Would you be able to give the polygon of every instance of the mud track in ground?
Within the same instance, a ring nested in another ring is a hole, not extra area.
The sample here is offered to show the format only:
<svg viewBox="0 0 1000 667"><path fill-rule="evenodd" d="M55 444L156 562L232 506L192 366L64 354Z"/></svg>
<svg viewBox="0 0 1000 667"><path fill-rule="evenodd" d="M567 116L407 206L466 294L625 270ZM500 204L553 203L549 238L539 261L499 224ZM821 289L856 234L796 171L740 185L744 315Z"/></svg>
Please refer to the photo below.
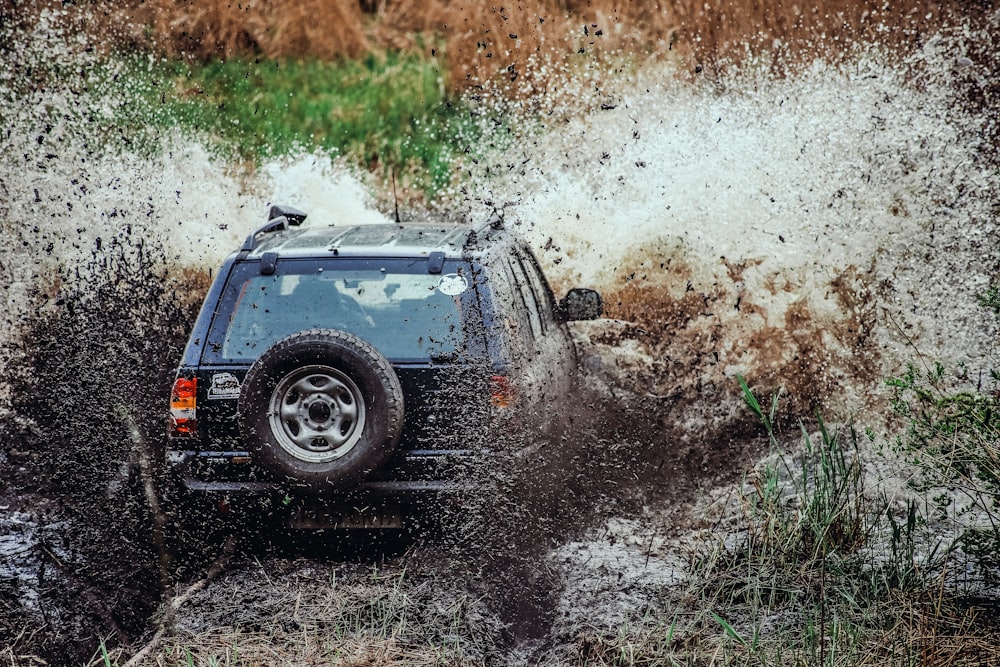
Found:
<svg viewBox="0 0 1000 667"><path fill-rule="evenodd" d="M442 530L414 532L396 537L374 534L248 535L225 573L186 604L176 617L178 645L210 653L223 645L239 643L242 657L272 650L326 653L314 643L331 639L354 660L406 664L419 663L439 649L455 662L506 664L527 661L570 661L580 637L599 629L610 630L643 617L664 600L664 591L682 583L686 557L672 546L677 538L704 523L691 509L711 488L733 485L758 454L762 440L747 422L730 423L725 434L715 431L696 434L672 421L680 406L652 397L615 398L605 390L586 392L559 405L563 418L543 446L525 457L510 457L491 491L460 512L445 517Z"/></svg>
<svg viewBox="0 0 1000 667"><path fill-rule="evenodd" d="M487 491L439 519L444 528L379 541L367 532L346 543L343 533L306 536L235 528L242 540L223 575L184 604L176 617L176 646L209 651L257 636L264 651L278 641L297 647L295 636L338 636L350 650L367 651L374 646L410 657L441 645L470 662L509 662L518 656L543 656L563 653L583 630L598 625L613 627L643 613L677 577L682 558L670 551L669 542L698 522L689 509L707 489L736 481L763 441L749 420L732 416L733 392L715 402L702 396L648 396L613 363L620 349L588 347L586 391L543 407L553 423L540 445L526 450L514 443L482 469ZM0 451L0 645L22 655L39 655L52 664L78 664L90 660L102 640L126 657L141 647L155 631L162 598L149 509L140 486L125 465L128 445L109 437L125 426L110 422L101 428L116 445L98 454L87 438L65 452L55 465L38 453L46 434L8 414L3 420L7 443ZM216 524L194 536L202 547L178 541L169 576L176 591L201 578L225 538L225 527ZM90 484L79 481L80 459L95 471ZM692 416L692 405L712 406L713 415ZM142 426L152 435L159 431L158 419ZM58 479L42 474L50 468L63 473ZM65 435L83 432L74 427L56 431Z"/></svg>

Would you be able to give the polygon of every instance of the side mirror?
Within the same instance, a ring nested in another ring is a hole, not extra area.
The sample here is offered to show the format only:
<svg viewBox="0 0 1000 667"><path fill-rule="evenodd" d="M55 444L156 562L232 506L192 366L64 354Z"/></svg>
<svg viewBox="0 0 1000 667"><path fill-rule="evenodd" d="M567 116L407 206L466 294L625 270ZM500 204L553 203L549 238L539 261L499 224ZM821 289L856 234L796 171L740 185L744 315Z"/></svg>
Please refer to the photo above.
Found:
<svg viewBox="0 0 1000 667"><path fill-rule="evenodd" d="M603 301L601 295L595 290L583 288L572 288L559 303L559 310L562 321L594 320L601 317L603 310Z"/></svg>

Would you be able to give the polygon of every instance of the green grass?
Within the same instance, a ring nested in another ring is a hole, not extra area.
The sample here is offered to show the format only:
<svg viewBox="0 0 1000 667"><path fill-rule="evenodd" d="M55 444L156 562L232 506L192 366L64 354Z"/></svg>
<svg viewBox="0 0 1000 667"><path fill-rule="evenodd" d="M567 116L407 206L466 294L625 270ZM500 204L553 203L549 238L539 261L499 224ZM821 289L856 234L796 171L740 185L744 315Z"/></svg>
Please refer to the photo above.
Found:
<svg viewBox="0 0 1000 667"><path fill-rule="evenodd" d="M177 127L209 137L209 144L226 156L254 160L317 149L345 159L362 170L370 171L388 180L392 175L429 195L450 183L458 157L475 149L477 133L468 108L447 95L443 71L435 60L413 54L389 53L336 62L245 60L217 61L203 64L174 61L125 60L124 71L106 73L103 84L111 95L136 101L117 110L119 123L141 133L145 127L156 131Z"/></svg>
<svg viewBox="0 0 1000 667"><path fill-rule="evenodd" d="M996 628L978 623L978 609L943 585L948 547L919 555L915 541L926 525L915 503L895 504L863 472L864 455L856 428L831 429L818 415L814 424L800 424L801 445L789 449L789 442L776 432L777 398L763 404L739 377L744 402L770 442L772 455L746 477L739 488L733 515L714 529L717 534L693 551L688 589L645 619L612 633L593 634L578 644L575 664L592 666L659 665L856 665L989 664Z"/></svg>

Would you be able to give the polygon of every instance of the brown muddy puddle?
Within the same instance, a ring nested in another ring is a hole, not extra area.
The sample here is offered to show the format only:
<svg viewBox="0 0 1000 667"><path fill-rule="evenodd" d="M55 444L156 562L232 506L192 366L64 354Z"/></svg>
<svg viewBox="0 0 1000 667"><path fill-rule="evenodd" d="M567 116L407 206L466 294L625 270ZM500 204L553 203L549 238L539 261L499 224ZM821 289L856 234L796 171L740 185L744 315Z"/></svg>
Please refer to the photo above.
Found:
<svg viewBox="0 0 1000 667"><path fill-rule="evenodd" d="M180 607L174 621L183 645L195 648L229 631L235 637L335 626L349 617L358 625L388 623L378 613L401 615L414 643L450 633L469 645L469 655L495 659L512 651L539 654L572 639L578 614L572 599L587 607L600 606L608 619L631 616L638 599L652 598L661 587L676 583L681 564L650 549L689 526L688 508L708 487L734 483L762 444L749 420L720 432L689 433L670 422L678 404L648 397L615 397L604 389L589 389L557 403L562 422L531 455L502 457L488 465L492 488L460 510L449 510L434 529L390 534L259 530L258 525L210 523L213 534L186 533L173 543L172 590L180 591L203 576L230 533L238 536L236 551L218 578ZM114 489L107 482L87 501L76 491L53 503L53 491L36 482L27 494L24 473L4 475L1 548L8 557L0 574L0 628L15 641L53 663L77 663L91 659L100 639L121 650L136 650L152 636L160 594L155 551L145 535L150 521L126 475ZM122 507L126 511L107 520L109 507ZM461 616L461 631L447 627Z"/></svg>

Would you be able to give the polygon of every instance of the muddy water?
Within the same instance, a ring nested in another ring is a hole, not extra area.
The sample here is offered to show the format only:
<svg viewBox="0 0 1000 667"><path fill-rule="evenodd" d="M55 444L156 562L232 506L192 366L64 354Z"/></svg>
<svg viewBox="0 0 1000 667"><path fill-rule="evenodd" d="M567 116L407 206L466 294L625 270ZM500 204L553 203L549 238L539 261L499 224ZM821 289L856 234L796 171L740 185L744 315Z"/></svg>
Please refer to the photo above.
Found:
<svg viewBox="0 0 1000 667"><path fill-rule="evenodd" d="M501 148L476 164L455 165L462 180L443 204L476 221L498 208L532 240L558 286L589 285L606 292L609 314L640 325L639 344L662 359L647 380L658 394L730 388L737 372L812 402L840 399L851 409L864 405L880 378L899 369L914 353L982 368L995 331L989 314L974 304L996 273L997 178L987 108L967 100L996 91L996 64L972 36L956 31L929 40L901 57L868 47L836 66L815 63L793 76L774 78L770 62L722 73L679 62L606 77L599 92L571 86L531 100L531 111L515 109ZM23 310L28 296L53 271L100 252L99 240L128 225L162 245L174 265L209 269L258 223L269 201L288 202L310 212L313 223L384 221L361 185L328 157L307 155L269 163L250 175L213 158L197 139L145 136L142 155L93 136L114 131L115 107L130 104L80 92L100 88L85 36L45 41L55 27L43 25L22 66L50 72L61 59L80 61L84 82L27 82L7 68L2 215L8 232L3 239L4 296L10 311ZM561 119L539 127L537 117Z"/></svg>
<svg viewBox="0 0 1000 667"><path fill-rule="evenodd" d="M558 118L571 109L585 108L548 131L523 136L489 168L501 177L471 179L475 197L505 206L506 216L530 236L560 283L597 286L607 294L610 313L639 325L629 336L654 355L651 368L629 367L656 394L678 394L697 402L705 393L730 392L738 372L766 391L783 387L802 408L820 403L857 411L871 401L881 379L920 355L980 371L989 366L996 330L992 317L975 300L995 279L998 267L996 215L1000 194L995 150L996 58L988 52L988 30L976 37L959 31L931 39L901 57L864 47L837 67L817 62L788 77L771 77L771 63L745 64L743 72L690 71L690 63L619 75L585 98L566 101L555 92L542 112Z"/></svg>
<svg viewBox="0 0 1000 667"><path fill-rule="evenodd" d="M604 77L601 90L574 84L513 111L495 150L476 163L456 165L458 184L442 206L476 221L497 209L528 236L557 285L598 287L616 321L578 327L594 392L575 434L588 436L549 458L551 474L526 478L574 492L568 497L542 493L531 511L544 513L532 536L567 541L554 552L556 578L579 579L575 593L614 612L632 603L600 573L617 569L656 588L643 574L649 561L625 535L646 535L644 501L685 501L719 474L732 472L749 441L716 437L739 424L734 375L741 373L764 392L784 388L793 411L823 404L842 411L877 407L880 380L916 356L969 366L974 380L989 364L996 323L974 300L997 275L998 174L995 158L997 66L985 35L956 31L925 42L901 57L868 47L836 67L816 63L789 77L773 77L769 64L723 73L676 62ZM247 171L214 158L198 138L151 135L117 123L130 96L107 97L98 60L84 34L61 28L58 14L47 14L29 37L0 34L5 64L0 70L0 297L4 302L2 491L0 602L23 615L5 617L3 641L40 622L61 627L69 638L43 637L30 648L58 657L85 655L97 636L140 637L156 596L156 574L143 501L120 467L134 453L115 409L138 415L146 440L155 440L168 377L196 304L177 296L204 288L196 273L211 268L258 223L269 201L285 202L310 212L312 223L383 221L362 184L326 156L302 155ZM551 584L538 586L536 606L509 612L533 617L522 632L542 636L555 613L575 619L573 602ZM614 549L587 540L553 519L571 512L591 519L596 504L630 516L607 521ZM57 505L30 512L15 500L57 489ZM497 567L497 578L521 574L521 562ZM32 583L49 572L46 600ZM656 492L661 479L675 480L675 493ZM677 569L668 562L657 570L666 582ZM117 544L118 558L102 559L107 544Z"/></svg>

